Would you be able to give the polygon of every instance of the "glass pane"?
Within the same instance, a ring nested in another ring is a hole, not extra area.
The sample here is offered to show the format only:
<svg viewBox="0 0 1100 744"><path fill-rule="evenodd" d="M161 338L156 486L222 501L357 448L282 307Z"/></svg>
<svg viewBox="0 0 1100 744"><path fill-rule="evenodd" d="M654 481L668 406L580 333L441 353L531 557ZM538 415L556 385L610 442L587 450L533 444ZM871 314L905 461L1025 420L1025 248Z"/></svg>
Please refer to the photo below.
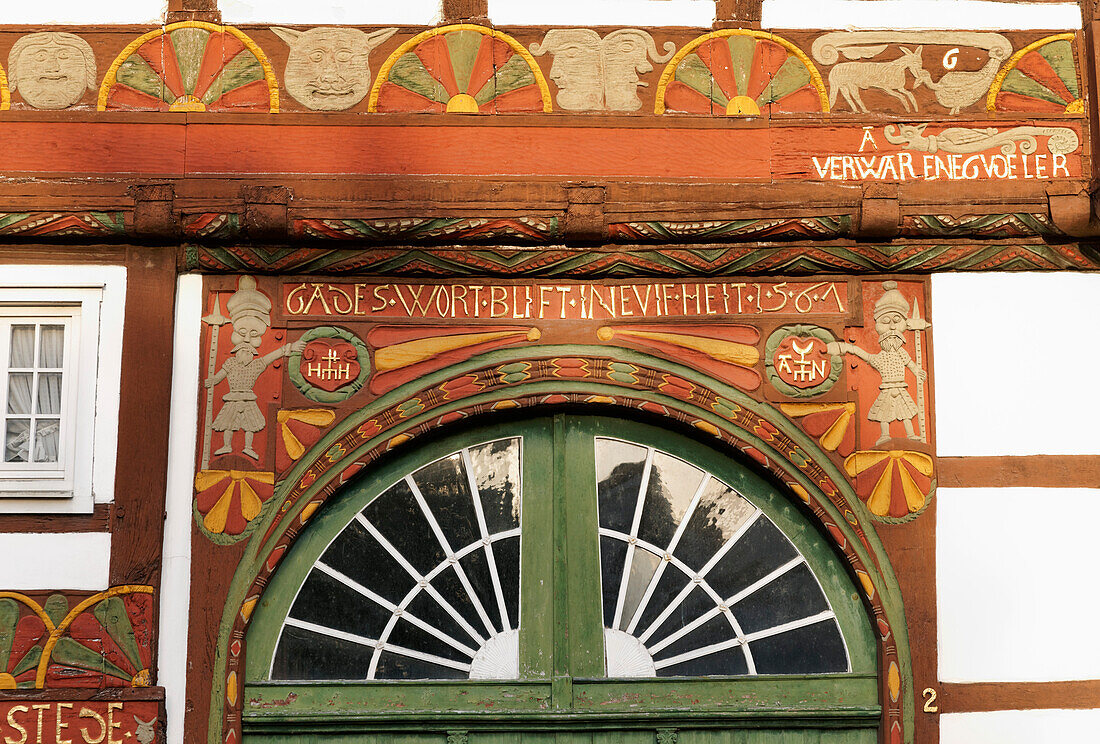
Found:
<svg viewBox="0 0 1100 744"><path fill-rule="evenodd" d="M661 558L646 550L636 549L630 566L630 572L626 587L622 615L622 621L619 627L624 629L633 617L649 585L661 562Z"/></svg>
<svg viewBox="0 0 1100 744"><path fill-rule="evenodd" d="M488 529L491 534L520 527L520 453L521 441L518 437L489 443L473 447L468 450Z"/></svg>
<svg viewBox="0 0 1100 744"><path fill-rule="evenodd" d="M273 678L287 680L312 680L321 679L344 680L365 680L374 651L372 647L288 625L282 630L272 670Z"/></svg>
<svg viewBox="0 0 1100 744"><path fill-rule="evenodd" d="M749 647L754 659L758 674L810 674L848 671L848 663L845 647L835 620L829 619L814 624L751 642Z"/></svg>
<svg viewBox="0 0 1100 744"><path fill-rule="evenodd" d="M29 373L10 373L7 407L8 414L24 414L28 415L31 413L32 387L33 374Z"/></svg>
<svg viewBox="0 0 1100 744"><path fill-rule="evenodd" d="M639 495L647 451L644 447L616 440L596 438L596 453L597 489L599 505L600 527L626 533L630 532Z"/></svg>
<svg viewBox="0 0 1100 744"><path fill-rule="evenodd" d="M35 325L12 325L11 330L11 342L9 364L9 368L33 368Z"/></svg>
<svg viewBox="0 0 1100 744"><path fill-rule="evenodd" d="M379 531L395 550L421 574L425 574L447 559L446 555L436 539L422 511L405 481L401 480L363 510L364 517Z"/></svg>
<svg viewBox="0 0 1100 744"><path fill-rule="evenodd" d="M37 414L56 415L61 414L62 373L40 373L38 377Z"/></svg>
<svg viewBox="0 0 1100 744"><path fill-rule="evenodd" d="M445 540L453 551L458 551L462 548L480 540L481 536L465 470L459 453L455 453L423 468L413 474L412 479L419 489L428 507L429 512L442 532Z"/></svg>
<svg viewBox="0 0 1100 744"><path fill-rule="evenodd" d="M638 537L662 549L666 549L670 544L677 527L684 516L699 486L705 476L704 472L680 459L658 452L654 456Z"/></svg>
<svg viewBox="0 0 1100 744"><path fill-rule="evenodd" d="M64 345L64 336L65 328L61 325L42 325L41 329L39 366L45 368L61 368L63 363Z"/></svg>
<svg viewBox="0 0 1100 744"><path fill-rule="evenodd" d="M731 609L745 633L752 633L779 625L809 617L828 610L828 604L815 578L806 563L801 563L740 601Z"/></svg>
<svg viewBox="0 0 1100 744"><path fill-rule="evenodd" d="M59 453L59 442L60 422L55 419L39 419L36 423L36 429L34 442L33 461L38 462L57 462Z"/></svg>
<svg viewBox="0 0 1100 744"><path fill-rule="evenodd" d="M673 554L695 570L701 570L755 513L755 507L720 481L712 479L705 488L699 502L692 514L681 538Z"/></svg>
<svg viewBox="0 0 1100 744"><path fill-rule="evenodd" d="M6 462L28 462L30 445L30 420L8 419L5 434L5 449L4 458Z"/></svg>

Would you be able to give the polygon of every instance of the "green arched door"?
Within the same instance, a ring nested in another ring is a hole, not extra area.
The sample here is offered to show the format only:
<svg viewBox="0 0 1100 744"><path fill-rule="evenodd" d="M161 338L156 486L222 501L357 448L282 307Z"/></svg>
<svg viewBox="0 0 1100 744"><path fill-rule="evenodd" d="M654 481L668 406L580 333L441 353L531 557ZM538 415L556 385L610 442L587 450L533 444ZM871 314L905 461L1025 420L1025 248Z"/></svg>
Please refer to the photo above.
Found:
<svg viewBox="0 0 1100 744"><path fill-rule="evenodd" d="M866 614L843 564L814 525L774 485L740 462L686 436L628 420L560 415L472 429L418 448L364 476L331 501L296 544L266 590L248 635L244 730L248 740L327 737L410 744L456 736L487 743L554 738L651 743L658 730L683 742L874 742L880 719L874 642Z"/></svg>

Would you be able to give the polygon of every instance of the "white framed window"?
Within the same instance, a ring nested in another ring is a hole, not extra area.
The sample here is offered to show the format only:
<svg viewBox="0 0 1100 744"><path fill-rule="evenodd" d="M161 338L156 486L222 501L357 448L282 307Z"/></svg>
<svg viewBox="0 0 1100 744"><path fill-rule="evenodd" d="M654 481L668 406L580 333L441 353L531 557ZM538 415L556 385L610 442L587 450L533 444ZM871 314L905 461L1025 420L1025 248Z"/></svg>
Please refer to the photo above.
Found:
<svg viewBox="0 0 1100 744"><path fill-rule="evenodd" d="M81 266L0 266L0 512L90 513L95 503L113 501L125 271L123 267Z"/></svg>

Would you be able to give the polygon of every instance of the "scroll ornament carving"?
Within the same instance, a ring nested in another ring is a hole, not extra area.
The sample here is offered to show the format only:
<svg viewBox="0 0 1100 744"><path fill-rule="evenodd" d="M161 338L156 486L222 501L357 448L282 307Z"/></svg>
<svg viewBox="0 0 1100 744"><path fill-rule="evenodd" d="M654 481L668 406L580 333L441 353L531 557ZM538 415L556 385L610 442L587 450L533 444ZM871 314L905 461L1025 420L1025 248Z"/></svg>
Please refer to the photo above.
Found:
<svg viewBox="0 0 1100 744"><path fill-rule="evenodd" d="M1047 148L1052 155L1066 155L1077 150L1080 144L1079 137L1073 129L1066 127L1021 126L1001 131L994 127L986 128L951 127L937 134L923 134L929 124L913 125L901 124L896 127L892 125L884 126L884 136L890 143L901 145L911 150L933 153L940 151L951 153L981 153L999 145L1005 156L1015 154L1018 143L1020 152L1026 155L1036 152L1038 145L1036 137L1043 136L1048 137Z"/></svg>

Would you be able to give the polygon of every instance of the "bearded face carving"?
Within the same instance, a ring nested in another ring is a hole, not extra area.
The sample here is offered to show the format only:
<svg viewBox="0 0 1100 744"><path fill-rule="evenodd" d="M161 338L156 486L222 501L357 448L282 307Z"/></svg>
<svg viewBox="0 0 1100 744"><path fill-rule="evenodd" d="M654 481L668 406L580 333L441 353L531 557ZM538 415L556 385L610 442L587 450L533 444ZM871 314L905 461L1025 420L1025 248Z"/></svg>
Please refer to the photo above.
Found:
<svg viewBox="0 0 1100 744"><path fill-rule="evenodd" d="M79 102L87 90L96 90L96 65L91 47L85 40L73 34L61 32L41 32L23 36L13 45L8 60L10 89L20 93L27 104L36 109L55 110L67 108Z"/></svg>
<svg viewBox="0 0 1100 744"><path fill-rule="evenodd" d="M302 31L272 26L271 30L290 46L290 52L284 75L284 83L291 96L304 106L312 110L329 111L347 110L360 102L370 90L371 76L368 59L371 51L395 34L397 28L388 28L368 33L352 28L320 27Z"/></svg>
<svg viewBox="0 0 1100 744"><path fill-rule="evenodd" d="M640 29L620 29L602 38L592 29L555 29L547 32L541 44L530 45L534 55L551 54L554 58L548 75L558 88L556 102L561 109L577 111L592 110L637 111L643 103L637 94L637 87L647 85L638 77L655 69L648 59L663 63L668 61L676 50L672 41L664 45L665 54L659 54L652 36Z"/></svg>

